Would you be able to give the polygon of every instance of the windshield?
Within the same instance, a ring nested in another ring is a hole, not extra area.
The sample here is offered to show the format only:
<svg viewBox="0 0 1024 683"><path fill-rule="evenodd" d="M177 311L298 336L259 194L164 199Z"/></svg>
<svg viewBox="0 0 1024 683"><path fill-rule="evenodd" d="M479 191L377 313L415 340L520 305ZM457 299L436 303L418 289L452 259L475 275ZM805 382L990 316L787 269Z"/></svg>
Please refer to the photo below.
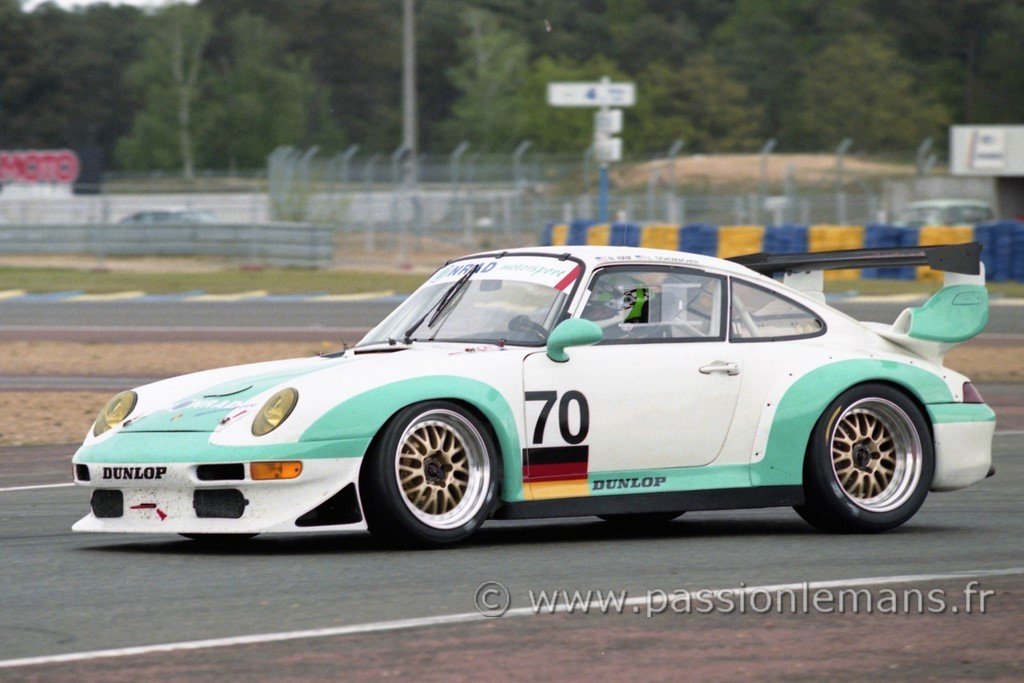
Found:
<svg viewBox="0 0 1024 683"><path fill-rule="evenodd" d="M560 318L567 299L582 270L577 262L554 257L506 255L457 261L442 268L381 323L367 334L358 346L387 342L402 343L409 329L414 329L409 341L449 341L541 345ZM468 279L459 288L452 290L453 286L468 275ZM448 301L442 306L441 301L451 289Z"/></svg>

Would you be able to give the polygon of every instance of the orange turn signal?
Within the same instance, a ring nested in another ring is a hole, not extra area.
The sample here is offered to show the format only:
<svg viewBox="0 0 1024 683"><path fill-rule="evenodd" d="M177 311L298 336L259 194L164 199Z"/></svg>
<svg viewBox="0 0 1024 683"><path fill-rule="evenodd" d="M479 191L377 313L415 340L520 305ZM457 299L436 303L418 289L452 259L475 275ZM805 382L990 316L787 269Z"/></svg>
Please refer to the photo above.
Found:
<svg viewBox="0 0 1024 683"><path fill-rule="evenodd" d="M250 475L253 480L269 480L292 479L297 478L302 472L302 461L271 461L269 462L256 462L250 463Z"/></svg>

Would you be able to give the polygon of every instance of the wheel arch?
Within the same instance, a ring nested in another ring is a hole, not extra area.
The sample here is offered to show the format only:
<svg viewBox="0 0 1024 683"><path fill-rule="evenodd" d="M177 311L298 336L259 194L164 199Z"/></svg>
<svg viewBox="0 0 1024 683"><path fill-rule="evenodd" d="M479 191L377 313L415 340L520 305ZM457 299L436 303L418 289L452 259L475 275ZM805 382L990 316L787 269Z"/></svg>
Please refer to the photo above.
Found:
<svg viewBox="0 0 1024 683"><path fill-rule="evenodd" d="M804 463L810 448L814 427L828 406L839 396L850 389L867 384L881 384L889 386L907 396L921 412L929 429L929 437L934 438L933 428L926 406L930 403L947 403L952 401L952 395L946 383L932 372L912 364L878 359L850 359L826 364L803 375L789 386L778 401L764 448L764 457L751 465L751 479L753 486L802 484Z"/></svg>
<svg viewBox="0 0 1024 683"><path fill-rule="evenodd" d="M854 383L835 394L826 405L825 410L840 396L859 387L870 385L879 385L887 387L901 394L918 409L928 429L928 437L934 442L934 428L926 406L919 395L912 388L891 379L871 379ZM806 464L813 447L814 427L808 435L804 450L803 458L804 462L803 467L806 473ZM818 419L825 418L824 409Z"/></svg>
<svg viewBox="0 0 1024 683"><path fill-rule="evenodd" d="M464 409L480 421L487 430L490 437L498 447L497 456L501 464L505 459L505 455L502 451L494 424L491 419L472 402L466 399L453 396L440 396L412 402L400 407L383 421L371 439L367 447L367 453L372 452L377 446L383 434L387 428L403 410L418 405L436 401L442 401L454 404Z"/></svg>
<svg viewBox="0 0 1024 683"><path fill-rule="evenodd" d="M903 394L920 412L924 420L928 427L930 437L934 439L934 428L927 407L920 394L914 391L912 387L897 381L890 379L875 379L856 383L841 392L837 396L850 390L868 384L878 384L889 387Z"/></svg>
<svg viewBox="0 0 1024 683"><path fill-rule="evenodd" d="M358 437L367 438L367 454L375 446L384 430L399 412L411 406L430 401L447 401L458 405L469 411L487 427L496 444L500 467L501 500L519 500L522 496L522 457L517 424L512 409L500 391L485 382L460 376L426 376L403 380L378 387L349 398L327 412L305 431L300 440L304 441Z"/></svg>

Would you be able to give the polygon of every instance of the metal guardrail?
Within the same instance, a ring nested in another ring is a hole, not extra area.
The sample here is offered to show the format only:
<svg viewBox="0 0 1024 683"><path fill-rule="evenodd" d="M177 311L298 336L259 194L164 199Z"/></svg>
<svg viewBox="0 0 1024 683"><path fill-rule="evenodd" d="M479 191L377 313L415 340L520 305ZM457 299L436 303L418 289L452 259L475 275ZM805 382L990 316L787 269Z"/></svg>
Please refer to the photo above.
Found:
<svg viewBox="0 0 1024 683"><path fill-rule="evenodd" d="M265 224L82 224L29 225L0 224L0 254L81 254L98 256L127 255L187 256L210 255L280 266L325 267L333 262L335 229L331 226L322 226L303 223L271 223Z"/></svg>

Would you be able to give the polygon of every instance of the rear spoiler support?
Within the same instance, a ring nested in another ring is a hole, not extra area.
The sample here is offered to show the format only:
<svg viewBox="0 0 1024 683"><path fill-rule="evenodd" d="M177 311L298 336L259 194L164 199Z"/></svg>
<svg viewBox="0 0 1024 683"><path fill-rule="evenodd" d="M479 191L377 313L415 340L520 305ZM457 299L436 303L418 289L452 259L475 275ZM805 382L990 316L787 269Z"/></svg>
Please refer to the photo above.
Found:
<svg viewBox="0 0 1024 683"><path fill-rule="evenodd" d="M980 258L981 246L977 241L965 244L895 248L864 249L788 254L755 253L728 259L764 275L770 276L780 273L790 273L839 269L914 266L928 266L935 270L966 275L982 275Z"/></svg>

